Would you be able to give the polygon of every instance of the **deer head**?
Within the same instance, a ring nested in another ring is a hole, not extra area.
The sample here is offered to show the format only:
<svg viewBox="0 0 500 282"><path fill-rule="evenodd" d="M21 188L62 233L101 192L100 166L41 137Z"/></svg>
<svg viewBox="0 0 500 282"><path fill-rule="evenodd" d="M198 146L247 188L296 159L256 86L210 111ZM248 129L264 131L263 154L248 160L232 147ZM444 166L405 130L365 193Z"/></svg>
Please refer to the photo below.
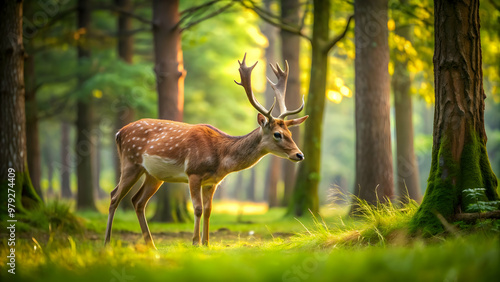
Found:
<svg viewBox="0 0 500 282"><path fill-rule="evenodd" d="M293 140L292 135L288 128L299 125L309 117L307 116L290 120L284 120L287 116L299 113L304 108L304 100L299 108L291 111L287 110L285 103L286 87L288 75L288 64L285 60L285 71L283 71L277 63L276 66L270 65L278 80L275 84L268 77L267 79L276 94L272 105L268 110L257 101L253 93L251 85L251 73L258 62L250 66L246 66L246 53L241 63L239 60L238 62L240 66L239 70L241 79L241 82L234 82L243 87L250 102L259 112L257 116L257 120L263 133L262 138L263 145L269 153L295 161L302 161L305 157ZM279 117L273 117L271 113L275 106L277 100L280 111Z"/></svg>

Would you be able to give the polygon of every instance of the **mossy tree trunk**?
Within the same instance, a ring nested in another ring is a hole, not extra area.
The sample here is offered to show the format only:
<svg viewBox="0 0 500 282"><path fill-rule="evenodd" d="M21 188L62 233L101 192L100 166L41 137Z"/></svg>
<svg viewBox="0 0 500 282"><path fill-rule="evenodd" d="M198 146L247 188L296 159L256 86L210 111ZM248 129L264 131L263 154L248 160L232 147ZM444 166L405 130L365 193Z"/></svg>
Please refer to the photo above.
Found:
<svg viewBox="0 0 500 282"><path fill-rule="evenodd" d="M319 213L319 207L318 188L320 180L321 146L326 89L328 49L324 47L329 40L330 2L328 1L314 0L314 16L312 44L311 72L308 98L305 112L310 115L305 127L303 152L305 156L305 160L300 163L298 171L292 199L288 207L287 215L301 216L309 213L309 210L315 214Z"/></svg>
<svg viewBox="0 0 500 282"><path fill-rule="evenodd" d="M465 211L472 200L464 195L463 190L471 188L484 188L484 194L480 200L487 201L498 200L497 187L497 179L491 169L486 149L487 138L484 125L485 95L482 80L482 60L480 36L479 0L458 1L444 0L435 0L435 43L434 64L435 86L435 108L431 170L429 176L427 189L422 203L412 221L412 228L421 230L425 233L435 233L444 229L435 214L440 214L448 220L452 220L455 215Z"/></svg>
<svg viewBox="0 0 500 282"><path fill-rule="evenodd" d="M0 34L3 39L0 43L0 117L2 121L0 125L0 185L1 197L0 217L4 218L7 214L8 194L15 194L15 200L13 204L18 213L42 203L40 198L34 189L30 179L27 162L25 100L24 75L24 52L22 34L22 1L5 1L0 12Z"/></svg>

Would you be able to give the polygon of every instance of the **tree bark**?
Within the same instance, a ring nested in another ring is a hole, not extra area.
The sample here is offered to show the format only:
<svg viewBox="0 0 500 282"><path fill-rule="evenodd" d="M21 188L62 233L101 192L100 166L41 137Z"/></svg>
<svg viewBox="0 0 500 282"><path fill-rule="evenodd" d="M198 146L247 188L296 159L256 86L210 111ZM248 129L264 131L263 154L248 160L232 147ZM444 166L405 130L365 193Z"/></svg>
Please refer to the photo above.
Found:
<svg viewBox="0 0 500 282"><path fill-rule="evenodd" d="M77 160L77 210L92 210L96 211L94 189L93 185L94 177L94 172L92 166L94 164L95 150L95 141L93 137L93 112L92 97L90 94L79 98L77 102L77 118L76 122L77 132L76 146ZM85 30L85 34L89 33L91 17L90 5L89 1L79 0L77 4L77 29ZM79 64L82 60L90 59L90 49L83 35L78 42L77 49ZM83 85L84 78L79 75L79 85Z"/></svg>
<svg viewBox="0 0 500 282"><path fill-rule="evenodd" d="M297 35L283 29L280 31L281 43L281 50L283 61L287 60L290 68L289 69L287 91L285 100L288 108L295 109L301 105L301 98L300 91L301 87L300 82L300 67L299 63L300 51L300 37ZM283 160L283 169L284 191L283 198L281 204L283 206L288 206L292 196L295 183L297 164L294 163L287 160ZM298 0L281 0L281 15L282 19L285 23L298 26L300 23L300 18L299 13L301 5ZM301 144L300 127L290 128L291 133L299 148L301 148ZM290 120L298 116L294 115L289 117Z"/></svg>
<svg viewBox="0 0 500 282"><path fill-rule="evenodd" d="M64 120L61 124L61 164L60 168L61 186L61 197L67 199L74 197L71 190L70 178L72 169L71 159L70 144L70 123Z"/></svg>
<svg viewBox="0 0 500 282"><path fill-rule="evenodd" d="M431 169L426 192L423 201L411 222L413 231L419 229L431 234L442 231L443 227L435 215L439 214L449 221L461 212L467 212L469 204L474 201L463 193L463 189L476 188L484 188L484 194L477 200L486 201L495 201L499 199L497 192L498 182L491 168L486 149L487 139L484 122L485 96L482 79L482 59L480 35L479 0L460 1L434 0L435 41L434 62L435 96L435 107L432 158Z"/></svg>
<svg viewBox="0 0 500 282"><path fill-rule="evenodd" d="M303 152L305 156L305 160L299 164L292 200L288 207L287 215L301 216L310 212L319 213L319 209L318 188L320 180L321 146L325 100L327 69L327 61L329 49L325 46L329 39L330 1L314 0L314 21L313 26L311 71L308 100L305 111L310 116L305 127Z"/></svg>
<svg viewBox="0 0 500 282"><path fill-rule="evenodd" d="M422 197L420 189L419 174L418 165L415 157L413 139L414 141L413 128L412 112L411 80L408 68L408 58L405 51L400 51L396 47L394 59L394 74L392 78L392 84L394 96L396 135L397 188L401 202L406 202L410 199L420 202ZM409 41L411 40L410 31L410 26L404 20L401 16L396 21L396 25L395 34ZM408 0L400 0L401 5L406 5Z"/></svg>
<svg viewBox="0 0 500 282"><path fill-rule="evenodd" d="M34 189L30 179L27 162L25 102L24 73L24 50L22 42L22 1L5 1L0 10L0 35L4 38L0 42L0 117L2 121L0 125L1 136L0 141L0 185L2 191L0 212L3 219L7 215L8 194L15 195L15 208L18 213L26 212L26 208L31 208L43 202Z"/></svg>
<svg viewBox="0 0 500 282"><path fill-rule="evenodd" d="M179 6L179 0L165 1L153 0L153 30L155 61L155 68L159 109L159 118L177 121L183 121L184 85L185 72L183 66L183 59L181 45L181 28L176 24L180 21ZM161 221L184 222L188 220L187 213L187 189L185 184L170 184L164 183L157 193L158 204L154 220Z"/></svg>
<svg viewBox="0 0 500 282"><path fill-rule="evenodd" d="M364 200L368 203L374 205L385 202L393 197L393 172L391 142L390 113L390 79L388 71L389 56L387 23L388 17L387 13L388 5L388 0L356 0L354 5L355 13L355 44L356 48L355 69L355 111L356 133L356 165L355 194L359 199ZM351 212L356 212L357 202L354 202Z"/></svg>

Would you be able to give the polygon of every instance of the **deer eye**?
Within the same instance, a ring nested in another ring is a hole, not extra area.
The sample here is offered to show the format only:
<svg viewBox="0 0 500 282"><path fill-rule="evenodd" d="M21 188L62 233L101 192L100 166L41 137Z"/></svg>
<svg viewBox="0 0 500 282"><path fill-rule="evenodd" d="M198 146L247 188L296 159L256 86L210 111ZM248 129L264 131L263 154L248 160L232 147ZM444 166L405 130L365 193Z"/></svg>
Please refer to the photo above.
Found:
<svg viewBox="0 0 500 282"><path fill-rule="evenodd" d="M282 138L282 134L278 132L275 132L273 136L275 140L281 140Z"/></svg>

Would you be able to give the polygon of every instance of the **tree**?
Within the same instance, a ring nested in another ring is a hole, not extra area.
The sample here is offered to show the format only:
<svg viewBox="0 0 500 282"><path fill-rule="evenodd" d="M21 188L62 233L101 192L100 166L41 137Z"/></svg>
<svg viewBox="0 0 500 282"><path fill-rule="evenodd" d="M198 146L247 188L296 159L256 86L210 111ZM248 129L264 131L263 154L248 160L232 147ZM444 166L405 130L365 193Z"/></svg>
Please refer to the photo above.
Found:
<svg viewBox="0 0 500 282"><path fill-rule="evenodd" d="M300 67L299 63L300 47L300 36L292 32L282 29L280 31L282 59L287 61L290 67L289 71L286 100L286 104L291 108L298 108L302 102L300 92L301 87L300 82ZM291 199L295 182L297 165L286 160L282 160L283 166L284 192L282 204L287 207ZM299 26L300 22L300 17L299 13L300 9L300 4L298 0L281 0L281 17L284 23L292 25ZM301 145L300 127L292 127L290 130L294 139L298 141L297 144L300 149ZM290 116L291 120L297 116Z"/></svg>
<svg viewBox="0 0 500 282"><path fill-rule="evenodd" d="M491 168L486 149L487 138L484 123L485 95L483 87L481 39L480 34L479 0L462 1L458 2L447 0L434 0L435 49L434 53L435 109L433 137L432 162L427 188L423 201L412 220L412 229L421 229L426 233L435 233L444 229L435 214L439 214L447 220L453 220L459 213L470 211L470 204L477 201L499 201L497 190L498 182ZM471 198L463 190L481 188L479 197Z"/></svg>
<svg viewBox="0 0 500 282"><path fill-rule="evenodd" d="M418 165L415 156L413 142L414 138L413 131L412 111L411 80L408 68L408 56L404 49L395 48L394 53L394 73L392 77L392 85L394 97L396 140L397 145L396 150L397 176L397 188L402 201L410 199L420 202L422 197L420 189ZM411 26L405 21L401 15L397 17L395 12L396 26L395 35L400 37L400 44L406 45L406 42L410 42L411 38ZM400 0L400 5L408 5L408 0Z"/></svg>
<svg viewBox="0 0 500 282"><path fill-rule="evenodd" d="M61 121L61 145L60 149L61 155L60 166L61 188L61 197L68 199L72 198L73 196L71 189L70 179L71 169L70 140L70 127L71 127L70 123L66 121Z"/></svg>
<svg viewBox="0 0 500 282"><path fill-rule="evenodd" d="M355 194L359 199L364 200L368 203L375 205L379 202L385 202L393 196L393 173L391 143L390 114L390 79L388 71L389 55L387 22L388 0L355 0L354 5L356 23L355 28L355 112L356 134L356 163ZM353 203L352 212L356 211L357 203Z"/></svg>
<svg viewBox="0 0 500 282"><path fill-rule="evenodd" d="M167 1L155 0L153 3L153 29L155 60L155 65L154 70L156 74L159 112L159 118L178 121L182 121L183 117L184 89L184 82L185 72L183 66L181 43L181 28L178 24L180 20L179 7L179 0ZM157 196L158 202L158 207L155 215L153 219L157 221L178 222L185 222L189 218L187 214L187 200L185 184L166 183L161 186Z"/></svg>
<svg viewBox="0 0 500 282"><path fill-rule="evenodd" d="M41 161L40 142L39 133L38 112L38 108L36 100L36 95L37 89L35 75L35 60L33 54L28 54L25 59L25 70L24 68L25 76L25 89L26 125L26 134L27 140L26 140L28 160L28 166L33 186L35 190L43 201L43 195L40 184L41 176ZM33 41L28 41L28 43L23 45L27 46Z"/></svg>
<svg viewBox="0 0 500 282"><path fill-rule="evenodd" d="M132 18L125 13L119 13L117 21L117 49L119 58L128 64L132 64L133 60L134 40L133 35L129 33L132 27ZM133 107L125 101L120 101L120 105L116 115L115 128L116 132L126 125L134 121L135 112ZM136 183L128 194L123 198L121 207L125 210L133 210L133 206L131 201L132 197L136 192L141 184L140 183ZM118 9L125 11L129 13L132 12L132 0L115 0L115 4ZM117 184L120 178L120 162L117 150L113 150L114 154L115 168L115 178Z"/></svg>
<svg viewBox="0 0 500 282"><path fill-rule="evenodd" d="M3 192L1 196L1 217L7 216L8 193L16 196L15 209L19 212L24 212L26 208L31 208L42 203L31 182L27 164L25 102L24 73L24 54L22 28L22 1L5 1L0 12L0 34L3 39L0 43L0 114L2 120L0 127L1 136L0 140L1 178L0 182Z"/></svg>
<svg viewBox="0 0 500 282"><path fill-rule="evenodd" d="M269 207L275 207L279 205L277 196L278 184L282 177L282 159L276 156L269 156L268 169L266 173L266 178L264 190L264 195ZM264 21L261 26L261 30L268 41L268 45L265 50L265 56L267 64L275 64L278 60L276 36L277 38L278 28ZM268 82L266 85L264 96L265 95L267 109L271 107L274 101L274 91ZM271 11L271 0L265 0L264 5L266 11ZM270 78L274 75L271 68L267 67L266 70L266 77ZM277 106L273 111L274 114L279 113Z"/></svg>
<svg viewBox="0 0 500 282"><path fill-rule="evenodd" d="M299 164L292 200L289 205L287 214L292 215L301 216L310 212L318 213L319 209L318 188L320 179L321 145L323 126L327 72L328 53L335 45L339 41L344 37L347 32L351 18L351 16L348 21L343 32L332 39L329 36L330 6L329 1L314 0L314 13L313 34L310 40L312 46L310 83L307 103L305 111L310 116L305 127L303 149L305 160Z"/></svg>
<svg viewBox="0 0 500 282"><path fill-rule="evenodd" d="M95 152L95 142L93 134L93 118L92 97L89 93L85 93L79 96L77 103L77 117L76 124L77 128L76 151L78 155L77 164L77 209L82 210L97 210L95 203L95 198L93 185L94 177L94 173L91 166L94 164ZM91 17L90 3L87 1L79 0L77 4L77 27L81 35L79 39L77 47L78 60L81 67L90 57L90 51L88 43L84 35L89 33ZM81 73L78 79L80 87L84 83L85 77Z"/></svg>

